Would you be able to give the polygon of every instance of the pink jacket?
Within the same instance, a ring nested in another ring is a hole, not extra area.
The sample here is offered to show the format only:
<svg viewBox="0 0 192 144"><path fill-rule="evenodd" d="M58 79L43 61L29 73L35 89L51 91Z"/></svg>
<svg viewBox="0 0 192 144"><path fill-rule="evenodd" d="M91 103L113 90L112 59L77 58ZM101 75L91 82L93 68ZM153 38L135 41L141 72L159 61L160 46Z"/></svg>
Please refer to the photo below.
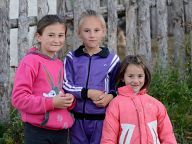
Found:
<svg viewBox="0 0 192 144"><path fill-rule="evenodd" d="M130 86L125 86L118 89L119 95L111 101L107 109L106 116L104 122L102 136L101 140L101 144L118 144L116 143L123 144L175 144L177 143L173 132L172 125L168 116L166 109L162 103L154 98L148 95L145 90L143 90L137 94L134 93Z"/></svg>
<svg viewBox="0 0 192 144"><path fill-rule="evenodd" d="M23 122L27 122L33 125L38 126L43 122L44 118L46 112L49 112L49 119L47 123L43 128L57 130L71 127L73 123L73 118L68 110L69 109L57 109L53 107L53 101L52 97L54 96L54 92L52 91L53 87L58 87L62 92L63 72L63 63L58 58L53 59L44 55L40 54L36 48L32 48L28 54L22 59L20 63L15 76L14 85L12 93L12 105L20 111L22 120Z"/></svg>

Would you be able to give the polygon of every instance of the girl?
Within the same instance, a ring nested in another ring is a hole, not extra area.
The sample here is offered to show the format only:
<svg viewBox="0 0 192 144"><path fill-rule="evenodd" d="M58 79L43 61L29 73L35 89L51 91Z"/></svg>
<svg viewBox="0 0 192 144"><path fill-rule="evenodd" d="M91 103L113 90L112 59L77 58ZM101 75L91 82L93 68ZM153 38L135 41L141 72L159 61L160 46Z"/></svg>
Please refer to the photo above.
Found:
<svg viewBox="0 0 192 144"><path fill-rule="evenodd" d="M92 10L88 10L83 12L79 20L77 33L79 37L83 43L77 50L68 53L64 61L65 68L64 87L65 91L70 93L74 95L77 100L77 104L73 111L74 116L76 120L73 126L70 131L70 140L71 144L100 144L100 140L105 112L106 107L115 95L116 96L114 79L118 69L119 65L119 57L109 52L108 48L100 47L101 42L105 35L106 29L106 25L103 17L99 14Z"/></svg>
<svg viewBox="0 0 192 144"><path fill-rule="evenodd" d="M147 90L149 86L151 80L151 76L150 72L145 63L143 57L136 55L137 56L131 55L125 58L121 65L119 73L117 76L117 84L123 86L118 89L118 96L113 100L111 102L107 110L103 128L101 144L148 144L176 144L176 140L173 132L172 125L169 118L166 110L162 103L147 94Z"/></svg>
<svg viewBox="0 0 192 144"><path fill-rule="evenodd" d="M12 93L12 103L14 107L18 109L21 113L21 117L24 124L24 140L25 144L67 144L67 139L68 131L67 129L71 127L73 123L73 119L70 114L68 110L73 107L74 97L70 94L65 94L62 92L63 70L63 64L60 60L56 58L56 52L60 50L64 45L66 29L65 25L63 20L56 15L46 15L38 22L35 37L39 44L39 48L32 47L27 54L21 61L18 68L15 76L14 85Z"/></svg>

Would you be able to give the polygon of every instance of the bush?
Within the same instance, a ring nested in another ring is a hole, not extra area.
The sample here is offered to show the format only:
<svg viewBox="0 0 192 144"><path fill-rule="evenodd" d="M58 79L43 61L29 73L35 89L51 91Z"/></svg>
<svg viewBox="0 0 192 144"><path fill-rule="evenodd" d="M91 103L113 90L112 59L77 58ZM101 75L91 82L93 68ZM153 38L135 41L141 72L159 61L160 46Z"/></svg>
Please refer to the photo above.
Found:
<svg viewBox="0 0 192 144"><path fill-rule="evenodd" d="M5 124L3 123L0 124L0 144L21 144L25 143L23 141L23 124L20 119L20 117L18 113L15 109L11 108L10 113L11 119L10 117L10 122Z"/></svg>
<svg viewBox="0 0 192 144"><path fill-rule="evenodd" d="M166 107L171 120L173 125L175 134L177 139L177 142L181 144L189 144L192 140L192 104L191 106L192 100L192 89L190 81L191 81L192 77L191 75L185 76L186 77L181 80L181 79L178 74L178 73L173 70L167 71L160 71L156 70L153 74L152 77L152 81L149 92L150 94L160 100Z"/></svg>

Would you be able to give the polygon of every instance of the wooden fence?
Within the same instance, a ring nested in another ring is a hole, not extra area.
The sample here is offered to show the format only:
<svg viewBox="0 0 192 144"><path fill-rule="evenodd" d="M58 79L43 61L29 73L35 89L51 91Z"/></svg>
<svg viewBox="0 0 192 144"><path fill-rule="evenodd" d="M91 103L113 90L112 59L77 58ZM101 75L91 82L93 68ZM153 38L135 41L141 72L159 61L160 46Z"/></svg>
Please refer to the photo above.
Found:
<svg viewBox="0 0 192 144"><path fill-rule="evenodd" d="M148 60L150 64L156 59L163 69L169 67L169 57L173 56L173 62L182 68L186 63L186 58L185 39L187 38L192 44L192 0L57 0L57 14L64 17L67 21L67 24L70 30L67 36L66 45L65 49L75 49L80 43L76 36L75 32L77 28L77 21L82 11L86 9L93 9L103 14L107 22L108 32L106 40L106 43L110 50L116 53L118 52L117 46L122 45L118 43L122 40L124 48L124 54L144 54ZM49 13L50 6L47 0L37 0L37 16L28 16L28 0L19 0L19 17L15 19L9 19L9 6L10 0L0 0L0 34L1 32L0 42L1 46L0 51L0 63L1 61L0 70L0 122L6 122L9 118L9 111L11 90L12 86L11 87L12 78L10 74L12 70L17 65L10 66L10 29L14 28L18 28L18 47L18 61L22 58L28 48L30 47L28 34L30 26L35 26L38 19L39 19L44 15ZM125 19L124 25L125 41L122 37L123 33L118 31L118 19ZM171 35L172 49L172 55L169 54L170 40L169 35ZM192 63L192 55L191 44L189 47L190 63ZM60 55L63 55L64 51L60 51Z"/></svg>

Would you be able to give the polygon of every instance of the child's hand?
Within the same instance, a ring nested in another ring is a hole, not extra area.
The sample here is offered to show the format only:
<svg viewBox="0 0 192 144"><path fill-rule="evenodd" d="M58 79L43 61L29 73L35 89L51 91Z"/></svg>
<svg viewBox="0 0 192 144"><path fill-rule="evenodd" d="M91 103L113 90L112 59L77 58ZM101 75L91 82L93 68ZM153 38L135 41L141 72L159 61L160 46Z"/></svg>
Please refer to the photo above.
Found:
<svg viewBox="0 0 192 144"><path fill-rule="evenodd" d="M88 94L88 98L89 98L93 101L97 101L98 100L100 96L104 94L102 91L93 89L89 89L88 92L87 96Z"/></svg>
<svg viewBox="0 0 192 144"><path fill-rule="evenodd" d="M63 94L61 91L59 94L54 97L53 98L53 104L55 108L66 108L71 106L74 100L74 99L73 95L69 94Z"/></svg>
<svg viewBox="0 0 192 144"><path fill-rule="evenodd" d="M97 105L95 106L102 107L106 107L111 100L113 99L113 95L111 94L102 94L104 95L100 95L99 99L95 101L92 101Z"/></svg>

